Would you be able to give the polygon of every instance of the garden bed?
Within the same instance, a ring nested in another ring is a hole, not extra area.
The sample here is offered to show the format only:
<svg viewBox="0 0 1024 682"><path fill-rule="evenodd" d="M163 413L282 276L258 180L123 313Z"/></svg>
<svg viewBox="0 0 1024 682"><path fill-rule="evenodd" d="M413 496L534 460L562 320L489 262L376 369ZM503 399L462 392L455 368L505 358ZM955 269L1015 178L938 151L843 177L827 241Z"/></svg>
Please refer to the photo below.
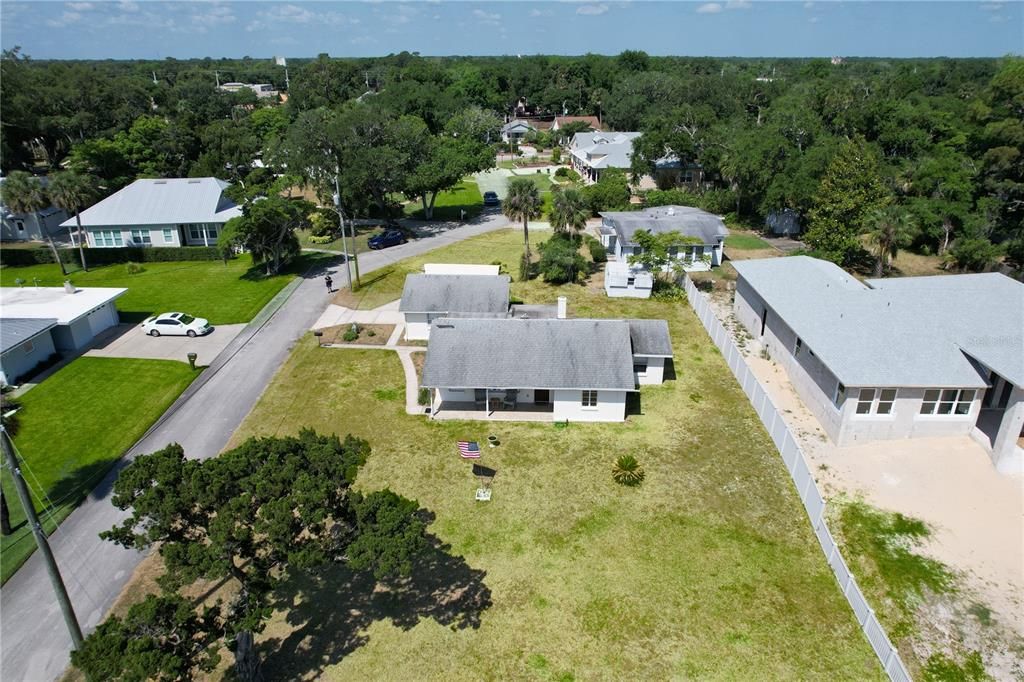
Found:
<svg viewBox="0 0 1024 682"><path fill-rule="evenodd" d="M382 346L386 344L394 330L395 325L368 324L357 324L357 337L345 339L345 335L352 331L352 323L324 328L321 343L325 344L342 345L348 344L359 345L375 345Z"/></svg>

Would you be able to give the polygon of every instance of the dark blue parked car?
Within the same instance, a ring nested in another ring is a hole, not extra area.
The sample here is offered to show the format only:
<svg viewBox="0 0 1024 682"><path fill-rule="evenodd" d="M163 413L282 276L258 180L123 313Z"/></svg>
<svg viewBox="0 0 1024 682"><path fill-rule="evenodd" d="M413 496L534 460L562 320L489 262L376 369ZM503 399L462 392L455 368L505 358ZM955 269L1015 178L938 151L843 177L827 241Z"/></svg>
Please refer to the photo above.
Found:
<svg viewBox="0 0 1024 682"><path fill-rule="evenodd" d="M373 236L368 239L368 245L370 249L379 249L404 243L407 241L405 234L401 230L395 229L388 229Z"/></svg>

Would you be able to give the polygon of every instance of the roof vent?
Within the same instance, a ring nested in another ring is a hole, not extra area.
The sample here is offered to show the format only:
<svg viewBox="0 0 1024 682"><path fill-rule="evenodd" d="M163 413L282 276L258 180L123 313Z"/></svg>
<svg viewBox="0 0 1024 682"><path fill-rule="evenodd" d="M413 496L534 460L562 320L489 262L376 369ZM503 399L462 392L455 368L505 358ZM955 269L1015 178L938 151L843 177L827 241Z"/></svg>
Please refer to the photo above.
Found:
<svg viewBox="0 0 1024 682"><path fill-rule="evenodd" d="M670 206L667 210L667 215L672 216L676 215L675 214L675 208Z"/></svg>
<svg viewBox="0 0 1024 682"><path fill-rule="evenodd" d="M201 183L201 179L189 179L188 182L188 184L199 184Z"/></svg>
<svg viewBox="0 0 1024 682"><path fill-rule="evenodd" d="M154 184L162 185L163 184L167 184L167 181L165 180L156 180L155 179Z"/></svg>
<svg viewBox="0 0 1024 682"><path fill-rule="evenodd" d="M435 326L438 328L449 329L453 329L456 325L449 323L444 324L438 323Z"/></svg>

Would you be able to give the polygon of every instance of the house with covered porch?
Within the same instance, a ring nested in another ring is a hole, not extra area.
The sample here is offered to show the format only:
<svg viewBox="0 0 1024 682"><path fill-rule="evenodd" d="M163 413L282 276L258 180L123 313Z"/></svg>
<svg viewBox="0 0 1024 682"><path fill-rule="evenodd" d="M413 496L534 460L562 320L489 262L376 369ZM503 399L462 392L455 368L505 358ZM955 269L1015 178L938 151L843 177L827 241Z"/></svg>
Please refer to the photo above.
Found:
<svg viewBox="0 0 1024 682"><path fill-rule="evenodd" d="M1024 284L997 273L858 280L832 263L804 256L734 262L738 276L734 305L735 316L785 370L792 386L829 436L839 446L913 437L970 436L984 447L1000 472L1024 471L1024 450L1021 445L1024 428Z"/></svg>
<svg viewBox="0 0 1024 682"><path fill-rule="evenodd" d="M664 320L526 319L481 319L443 318L434 321L423 371L423 386L431 391L430 416L437 419L482 419L560 421L614 422L625 421L628 395L637 391L640 384L662 383L672 353L667 324Z"/></svg>
<svg viewBox="0 0 1024 682"><path fill-rule="evenodd" d="M569 144L569 160L572 167L588 184L596 182L604 170L612 168L628 171L632 165L633 140L641 136L642 132L581 132L575 134Z"/></svg>
<svg viewBox="0 0 1024 682"><path fill-rule="evenodd" d="M81 224L86 232L89 247L102 248L129 246L151 247L214 246L226 221L241 215L242 209L223 193L231 184L213 177L195 178L139 179L80 213ZM71 218L60 225L66 228L76 228L76 220Z"/></svg>

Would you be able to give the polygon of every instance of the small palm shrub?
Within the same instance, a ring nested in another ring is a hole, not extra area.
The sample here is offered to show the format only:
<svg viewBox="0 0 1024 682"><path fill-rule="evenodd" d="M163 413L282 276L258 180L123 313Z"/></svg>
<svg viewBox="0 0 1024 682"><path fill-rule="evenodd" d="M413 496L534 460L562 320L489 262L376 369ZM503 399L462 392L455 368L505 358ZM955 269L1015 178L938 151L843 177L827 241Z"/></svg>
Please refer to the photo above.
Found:
<svg viewBox="0 0 1024 682"><path fill-rule="evenodd" d="M134 275L139 274L145 271L145 268L141 265L137 263L133 262L128 262L126 265L126 271L128 275Z"/></svg>
<svg viewBox="0 0 1024 682"><path fill-rule="evenodd" d="M612 475L615 482L621 485L630 486L637 486L644 480L645 474L644 470L635 457L631 455L621 455L615 462L612 468Z"/></svg>

